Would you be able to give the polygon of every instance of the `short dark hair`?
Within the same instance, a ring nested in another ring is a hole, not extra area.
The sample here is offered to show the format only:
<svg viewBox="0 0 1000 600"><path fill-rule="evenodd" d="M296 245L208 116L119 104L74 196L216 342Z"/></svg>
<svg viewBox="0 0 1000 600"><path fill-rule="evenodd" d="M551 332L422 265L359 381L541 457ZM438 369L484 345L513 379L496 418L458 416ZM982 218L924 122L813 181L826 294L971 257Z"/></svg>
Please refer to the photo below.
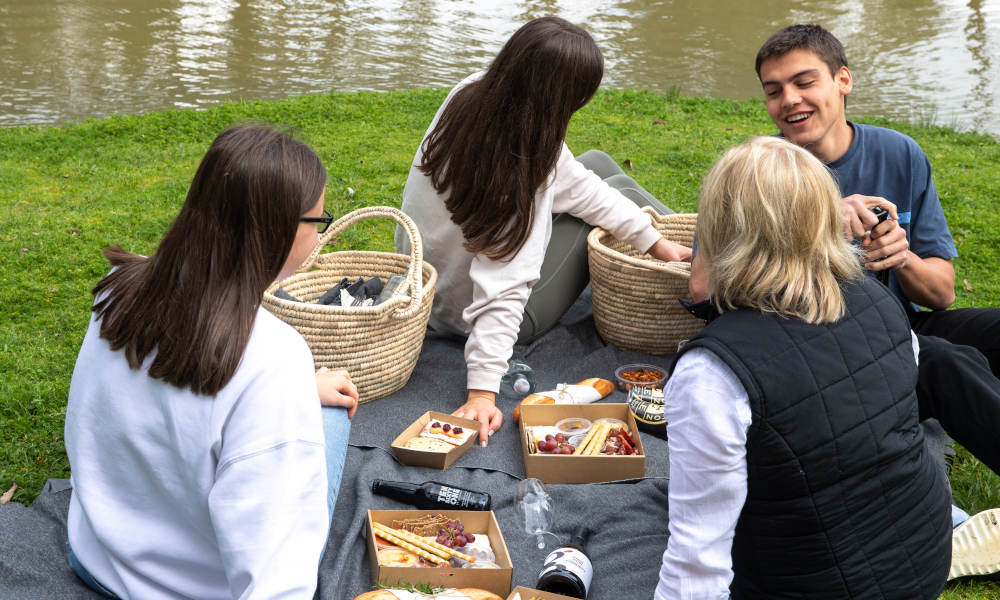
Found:
<svg viewBox="0 0 1000 600"><path fill-rule="evenodd" d="M198 394L215 396L234 376L248 343L263 292L280 273L296 238L300 217L317 204L328 176L318 156L308 146L284 133L262 125L245 125L228 128L217 136L201 161L181 210L152 257L141 257L114 246L104 251L114 270L96 285L93 292L98 298L93 310L101 321L100 334L114 350L123 350L131 368L140 369L148 355L155 355L148 369L149 376Z"/></svg>
<svg viewBox="0 0 1000 600"><path fill-rule="evenodd" d="M481 78L456 91L421 146L419 167L440 194L447 194L446 207L464 235L466 249L493 259L502 259L516 254L527 240L534 217L535 195L554 169L561 153L570 117L592 99L603 77L603 56L589 32L559 17L541 17L524 25L512 35Z"/></svg>
<svg viewBox="0 0 1000 600"><path fill-rule="evenodd" d="M829 68L831 75L835 75L840 68L848 66L845 52L842 44L834 35L819 25L811 24L797 24L783 29L775 33L762 45L757 54L755 64L756 71L759 79L762 62L768 59L782 56L794 50L808 50L814 52Z"/></svg>

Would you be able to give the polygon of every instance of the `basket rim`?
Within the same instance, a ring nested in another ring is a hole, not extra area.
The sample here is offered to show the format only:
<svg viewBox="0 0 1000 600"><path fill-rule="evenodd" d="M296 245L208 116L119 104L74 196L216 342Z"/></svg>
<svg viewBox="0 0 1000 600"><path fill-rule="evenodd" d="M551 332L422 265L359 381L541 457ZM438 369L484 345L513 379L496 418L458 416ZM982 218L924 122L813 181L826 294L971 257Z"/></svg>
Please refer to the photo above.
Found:
<svg viewBox="0 0 1000 600"><path fill-rule="evenodd" d="M362 314L377 315L381 313L402 312L410 305L412 299L410 294L398 294L379 304L370 306L347 307L331 305L321 305L314 302L299 302L278 298L274 293L283 282L293 278L307 279L312 275L320 273L324 270L324 265L317 265L315 270L296 273L284 279L274 281L265 291L263 297L267 304L284 309L297 309L302 312L309 313L331 315L353 315ZM422 260L423 280L422 297L433 293L437 278L436 269L428 262ZM349 256L363 253L368 255L377 254L407 257L399 253L359 250L344 250L326 253L326 255L340 254Z"/></svg>
<svg viewBox="0 0 1000 600"><path fill-rule="evenodd" d="M611 232L600 227L596 227L587 235L588 251L601 255L607 259L624 263L637 267L674 275L689 276L690 263L686 261L677 261L665 262L657 260L632 257L611 248L604 244L603 240L605 236L613 236ZM681 265L687 265L686 269Z"/></svg>

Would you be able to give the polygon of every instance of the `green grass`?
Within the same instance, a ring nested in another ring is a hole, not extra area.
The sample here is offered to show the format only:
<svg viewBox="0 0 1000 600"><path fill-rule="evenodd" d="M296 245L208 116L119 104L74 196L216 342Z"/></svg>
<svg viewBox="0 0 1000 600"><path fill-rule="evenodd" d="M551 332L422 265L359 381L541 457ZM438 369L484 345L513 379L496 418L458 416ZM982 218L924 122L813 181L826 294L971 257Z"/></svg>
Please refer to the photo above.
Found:
<svg viewBox="0 0 1000 600"><path fill-rule="evenodd" d="M77 123L61 127L20 127L0 130L0 384L0 494L17 482L16 502L31 503L49 477L68 477L69 471L62 438L66 398L76 354L89 317L91 287L108 270L100 249L115 243L135 252L150 253L180 206L199 160L216 133L234 121L257 120L290 126L317 151L330 172L325 205L336 215L366 205L398 205L410 162L429 121L445 95L444 89L406 92L308 95L284 101L231 103L205 111L171 111ZM722 150L751 136L774 131L760 101L732 101L626 90L601 92L573 119L567 141L577 154L593 147L605 150L621 164L631 164L630 175L668 205L681 212L694 212L700 180ZM1000 213L993 205L1000 187L1000 143L987 136L958 133L949 129L861 119L901 130L915 138L928 153L960 255L956 261L958 306L1000 306ZM1000 505L1000 479L961 449L952 480L958 503L971 511ZM363 223L342 234L342 247L388 250L392 248L392 223ZM945 599L974 598L1000 599L1000 585L962 581L946 590Z"/></svg>

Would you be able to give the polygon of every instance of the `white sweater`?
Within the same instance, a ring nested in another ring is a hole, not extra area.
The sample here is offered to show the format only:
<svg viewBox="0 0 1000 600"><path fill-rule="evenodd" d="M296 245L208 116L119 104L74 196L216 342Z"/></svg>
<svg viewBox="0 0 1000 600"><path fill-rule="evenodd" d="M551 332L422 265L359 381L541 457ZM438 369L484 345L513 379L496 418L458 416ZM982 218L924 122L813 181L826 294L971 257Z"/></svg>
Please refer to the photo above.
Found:
<svg viewBox="0 0 1000 600"><path fill-rule="evenodd" d="M435 330L468 336L465 348L468 388L497 392L518 334L524 308L533 285L538 281L542 262L552 231L552 214L568 213L590 224L603 227L645 253L661 236L637 206L578 162L565 144L552 173L536 193L534 217L526 243L511 260L494 260L468 252L463 246L464 237L445 206L446 196L439 195L426 175L418 169L422 159L423 141L413 161L403 193L402 210L414 220L422 236L425 259L438 270L438 281L430 323ZM430 124L428 134L434 129L443 110L458 89L481 76L477 73L465 79L453 89ZM408 253L409 243L401 229L396 229L396 249Z"/></svg>
<svg viewBox="0 0 1000 600"><path fill-rule="evenodd" d="M264 309L259 309L246 352L232 380L214 398L198 395L147 376L151 355L141 370L130 369L122 351L114 351L99 335L100 323L92 318L73 373L66 416L65 440L72 471L73 492L68 517L68 537L75 554L97 580L123 598L313 598L319 562L328 535L327 482L321 414L310 351L299 333Z"/></svg>

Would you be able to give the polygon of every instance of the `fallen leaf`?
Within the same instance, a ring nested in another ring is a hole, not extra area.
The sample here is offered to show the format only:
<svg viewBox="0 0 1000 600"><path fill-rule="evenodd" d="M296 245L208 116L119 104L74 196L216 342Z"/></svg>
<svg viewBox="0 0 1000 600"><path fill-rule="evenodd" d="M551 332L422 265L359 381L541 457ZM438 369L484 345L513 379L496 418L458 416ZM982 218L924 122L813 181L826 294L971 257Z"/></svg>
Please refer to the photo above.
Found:
<svg viewBox="0 0 1000 600"><path fill-rule="evenodd" d="M975 291L974 290L972 286L968 281L967 279L963 279L964 286L967 291L971 292Z"/></svg>
<svg viewBox="0 0 1000 600"><path fill-rule="evenodd" d="M624 161L624 165L626 168L631 170L633 168L633 164L631 160L629 159L627 159Z"/></svg>
<svg viewBox="0 0 1000 600"><path fill-rule="evenodd" d="M1 496L0 497L0 504L4 504L10 501L18 487L15 482L12 487Z"/></svg>
<svg viewBox="0 0 1000 600"><path fill-rule="evenodd" d="M655 125L665 125L666 123L665 121L661 120L655 120L651 122Z"/></svg>

